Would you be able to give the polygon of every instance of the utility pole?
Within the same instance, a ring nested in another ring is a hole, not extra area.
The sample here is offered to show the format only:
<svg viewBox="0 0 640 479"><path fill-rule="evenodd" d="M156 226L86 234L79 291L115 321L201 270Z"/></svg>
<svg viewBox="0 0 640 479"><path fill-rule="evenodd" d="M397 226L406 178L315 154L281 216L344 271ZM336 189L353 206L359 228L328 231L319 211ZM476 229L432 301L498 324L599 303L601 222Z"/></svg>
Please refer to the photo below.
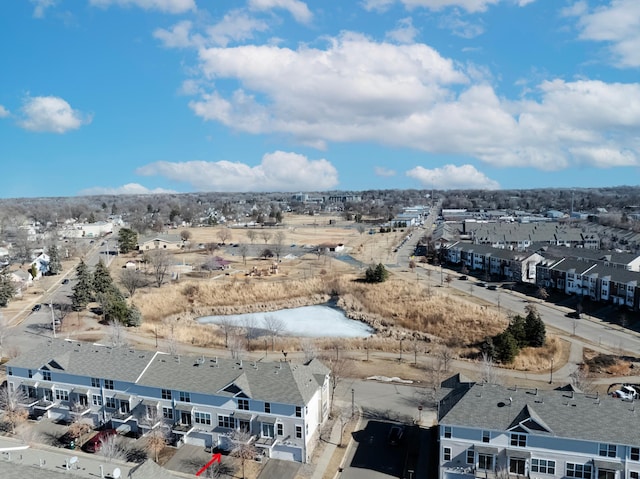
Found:
<svg viewBox="0 0 640 479"><path fill-rule="evenodd" d="M553 357L551 357L551 361L550 376L549 384L552 384L553 380L553 369L554 361Z"/></svg>
<svg viewBox="0 0 640 479"><path fill-rule="evenodd" d="M56 338L56 332L55 321L55 317L52 303L50 302L49 304L51 311L53 338Z"/></svg>
<svg viewBox="0 0 640 479"><path fill-rule="evenodd" d="M355 406L354 395L355 393L353 387L351 390L351 417L353 417L355 413Z"/></svg>

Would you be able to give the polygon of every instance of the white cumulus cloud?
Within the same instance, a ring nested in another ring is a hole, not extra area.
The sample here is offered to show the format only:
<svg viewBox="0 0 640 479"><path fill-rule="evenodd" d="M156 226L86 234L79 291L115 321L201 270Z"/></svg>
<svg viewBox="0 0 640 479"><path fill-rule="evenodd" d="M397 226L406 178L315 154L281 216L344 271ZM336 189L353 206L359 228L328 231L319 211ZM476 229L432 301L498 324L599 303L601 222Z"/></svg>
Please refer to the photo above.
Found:
<svg viewBox="0 0 640 479"><path fill-rule="evenodd" d="M384 12L392 5L397 2L403 4L407 9L424 8L436 11L454 7L463 9L470 13L482 12L486 11L488 7L502 3L510 3L522 7L534 2L536 0L363 0L362 5L366 10Z"/></svg>
<svg viewBox="0 0 640 479"><path fill-rule="evenodd" d="M105 8L114 5L125 7L130 7L135 6L147 10L157 10L165 13L176 14L183 13L196 10L196 5L195 0L90 0L90 4L96 6Z"/></svg>
<svg viewBox="0 0 640 479"><path fill-rule="evenodd" d="M32 4L34 4L33 18L44 18L47 7L48 8L55 5L56 1L54 0L30 0Z"/></svg>
<svg viewBox="0 0 640 479"><path fill-rule="evenodd" d="M9 110L8 110L2 105L0 105L0 118L4 118L9 116L10 114Z"/></svg>
<svg viewBox="0 0 640 479"><path fill-rule="evenodd" d="M468 164L459 166L449 164L439 168L431 169L427 169L421 166L418 166L406 172L406 175L419 181L422 186L440 189L486 189L491 190L500 188L499 183L489 178L483 173L479 171L473 166Z"/></svg>
<svg viewBox="0 0 640 479"><path fill-rule="evenodd" d="M256 10L271 10L277 8L286 10L293 16L295 20L301 23L309 23L312 19L313 15L306 3L299 0L249 0L249 7Z"/></svg>
<svg viewBox="0 0 640 479"><path fill-rule="evenodd" d="M21 127L31 131L61 133L80 128L83 125L91 123L92 117L71 108L70 104L62 98L53 96L39 96L35 97L27 97L21 109L21 117L18 123Z"/></svg>
<svg viewBox="0 0 640 479"><path fill-rule="evenodd" d="M580 39L607 43L611 52L614 63L618 66L624 68L636 68L640 66L640 2L636 0L611 0L608 6L600 6L589 12L581 2L572 13L579 16Z"/></svg>
<svg viewBox="0 0 640 479"><path fill-rule="evenodd" d="M254 167L244 163L225 161L210 162L204 161L172 162L162 161L149 164L137 169L135 173L146 176L158 175L176 181L187 183L193 189L201 191L229 191L234 192L257 191L304 191L333 189L338 183L337 169L327 159L310 160L303 155L291 152L276 151L264 155L260 164Z"/></svg>
<svg viewBox="0 0 640 479"><path fill-rule="evenodd" d="M374 172L377 176L386 177L391 177L396 175L396 171L392 169L390 169L383 167L376 166L375 168L374 166Z"/></svg>
<svg viewBox="0 0 640 479"><path fill-rule="evenodd" d="M80 196L103 195L134 195L157 194L168 194L177 193L176 191L160 188L150 189L137 183L130 183L117 187L93 187L83 190L78 193Z"/></svg>
<svg viewBox="0 0 640 479"><path fill-rule="evenodd" d="M385 36L389 39L398 43L404 43L406 44L413 43L416 36L418 35L419 31L413 24L411 16L406 18L400 19L395 29L387 32Z"/></svg>

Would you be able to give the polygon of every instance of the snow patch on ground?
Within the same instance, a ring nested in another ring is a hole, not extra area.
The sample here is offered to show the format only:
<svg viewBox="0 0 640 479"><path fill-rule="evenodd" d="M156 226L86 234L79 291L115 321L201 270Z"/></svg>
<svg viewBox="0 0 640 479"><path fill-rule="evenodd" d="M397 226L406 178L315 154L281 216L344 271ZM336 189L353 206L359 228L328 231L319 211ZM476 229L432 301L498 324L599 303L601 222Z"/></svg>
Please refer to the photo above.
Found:
<svg viewBox="0 0 640 479"><path fill-rule="evenodd" d="M398 377L375 376L374 376L372 376L365 378L368 380L374 380L382 382L393 382L407 384L413 384L414 380L408 380L402 379Z"/></svg>

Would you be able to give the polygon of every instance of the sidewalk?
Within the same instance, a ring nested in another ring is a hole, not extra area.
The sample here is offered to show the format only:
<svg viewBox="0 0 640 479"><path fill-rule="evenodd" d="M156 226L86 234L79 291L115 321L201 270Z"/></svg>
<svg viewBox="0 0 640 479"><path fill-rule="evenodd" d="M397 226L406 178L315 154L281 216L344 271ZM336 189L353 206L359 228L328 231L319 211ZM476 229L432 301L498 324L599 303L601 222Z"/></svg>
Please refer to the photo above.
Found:
<svg viewBox="0 0 640 479"><path fill-rule="evenodd" d="M324 449L316 465L311 479L322 479L328 467L334 453L340 441L341 431L340 421L336 420L332 428L329 440L325 444Z"/></svg>

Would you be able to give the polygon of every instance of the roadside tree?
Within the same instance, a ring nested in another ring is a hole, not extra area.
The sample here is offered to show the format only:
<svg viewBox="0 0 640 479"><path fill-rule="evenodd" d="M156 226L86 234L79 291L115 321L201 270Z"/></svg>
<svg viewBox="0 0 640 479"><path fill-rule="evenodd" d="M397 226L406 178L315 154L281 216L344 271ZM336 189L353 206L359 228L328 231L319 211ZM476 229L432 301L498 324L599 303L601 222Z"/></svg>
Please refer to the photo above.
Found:
<svg viewBox="0 0 640 479"><path fill-rule="evenodd" d="M62 268L58 247L53 243L47 250L47 254L49 257L49 263L48 268L49 274L53 275L57 275L61 272Z"/></svg>
<svg viewBox="0 0 640 479"><path fill-rule="evenodd" d="M23 405L28 401L22 387L16 387L11 390L6 382L0 389L0 409L2 412L1 421L10 426L12 434L15 434L17 426L22 423L25 422L28 416L28 412Z"/></svg>
<svg viewBox="0 0 640 479"><path fill-rule="evenodd" d="M16 288L14 283L10 278L8 270L5 268L0 271L0 307L6 307L10 301L10 300L14 298L16 294Z"/></svg>
<svg viewBox="0 0 640 479"><path fill-rule="evenodd" d="M166 276L172 261L171 255L167 250L153 250L148 252L146 256L148 261L152 268L156 286L160 288L164 282Z"/></svg>
<svg viewBox="0 0 640 479"><path fill-rule="evenodd" d="M118 243L119 251L125 254L135 250L137 246L138 234L134 230L127 228L120 228L118 235Z"/></svg>
<svg viewBox="0 0 640 479"><path fill-rule="evenodd" d="M92 276L85 262L82 259L76 268L76 280L77 280L72 289L72 307L74 311L79 311L83 309L91 302L93 285Z"/></svg>
<svg viewBox="0 0 640 479"><path fill-rule="evenodd" d="M136 291L140 288L144 287L147 282L143 275L138 270L125 268L122 271L120 275L120 282L122 286L126 289L130 297L133 297Z"/></svg>

